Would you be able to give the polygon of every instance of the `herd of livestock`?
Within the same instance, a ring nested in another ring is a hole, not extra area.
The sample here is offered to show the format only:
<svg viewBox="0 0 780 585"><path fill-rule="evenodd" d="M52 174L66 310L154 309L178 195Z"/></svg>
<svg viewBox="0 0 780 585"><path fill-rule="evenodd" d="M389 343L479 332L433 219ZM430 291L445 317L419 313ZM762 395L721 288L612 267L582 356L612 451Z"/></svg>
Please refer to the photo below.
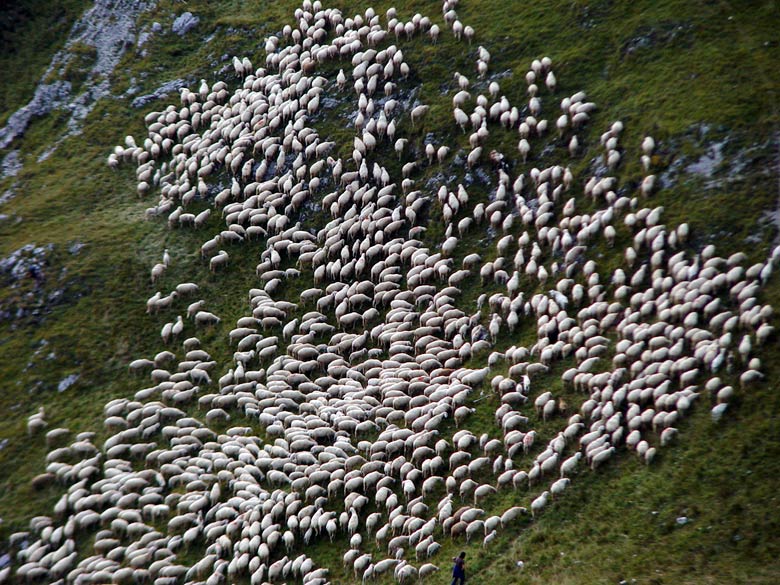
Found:
<svg viewBox="0 0 780 585"><path fill-rule="evenodd" d="M390 576L405 584L431 575L442 541L459 538L489 546L500 531L530 522L580 474L607 464L619 451L633 451L647 463L676 436L678 424L693 408L711 409L714 421L727 415L731 397L763 377L754 349L773 335L771 307L758 300L780 252L748 267L744 253L721 258L712 244L692 253L688 225L665 226L662 207L653 207L655 140L646 136L639 149L621 147L622 122L613 122L601 137L603 162L591 176L576 176L565 162L548 167L541 146L555 142L566 156L579 157L596 105L582 92L561 96L551 58L535 59L525 77L526 95L507 96L488 76L491 56L484 47L470 48L476 32L457 18L457 0L444 0L440 22L419 14L402 21L394 10L346 17L341 11L304 0L292 25L266 40L264 68L234 57L232 79L181 91L180 103L145 115L148 135L137 143L131 136L109 156L109 165L136 164L139 196L158 198L146 215L165 219L171 228L214 230L196 253L219 279L232 270L238 246L257 250L256 287L246 291L245 314L233 324L211 311L198 283L186 282L148 298L147 313L168 316L161 332L163 352L131 362L130 369L152 381L131 399L115 399L105 405L106 441L95 442L96 433L47 428L45 411L30 416L28 430L47 441L46 471L32 481L37 485L59 484L64 492L49 515L32 518L29 532L13 534L14 565L0 573L0 582L91 583L328 583L330 572L307 555L307 545L323 538L344 543L343 562L357 582ZM467 145L424 143L419 130L434 108L399 97L412 71L400 46L421 35L434 44L448 29L476 55L475 82L456 73L451 91L454 135L469 133ZM346 147L320 137L314 120L328 95L354 98L354 143ZM196 334L217 328L235 349L230 363L217 363ZM623 157L640 157L645 176L628 189L615 175ZM489 148L491 134L517 133L518 157ZM434 185L419 179L435 164L455 169L461 178ZM492 408L492 431L475 435L468 426ZM157 284L175 260L166 252L150 273ZM600 267L595 249L622 256L620 267ZM489 193L468 178L479 169L490 176ZM495 494L508 490L515 504L501 509ZM294 299L281 297L304 281L312 284ZM76 537L91 534L87 553L77 551ZM199 558L186 565L177 559L195 550Z"/></svg>

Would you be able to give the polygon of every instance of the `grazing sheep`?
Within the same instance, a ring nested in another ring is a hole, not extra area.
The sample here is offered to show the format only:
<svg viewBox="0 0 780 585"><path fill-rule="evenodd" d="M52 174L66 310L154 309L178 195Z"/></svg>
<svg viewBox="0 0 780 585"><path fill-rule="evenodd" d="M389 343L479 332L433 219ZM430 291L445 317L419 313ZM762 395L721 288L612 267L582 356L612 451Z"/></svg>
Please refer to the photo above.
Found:
<svg viewBox="0 0 780 585"><path fill-rule="evenodd" d="M411 114L411 120L413 126L421 121L427 114L431 106L425 105L419 105L412 109Z"/></svg>
<svg viewBox="0 0 780 585"><path fill-rule="evenodd" d="M397 84L413 78L406 41L425 32L435 44L442 31L421 13L401 22L394 8L386 12L386 26L372 8L348 18L336 9L304 0L288 26L265 40L265 61L257 68L247 59L233 58L231 80L180 92L176 104L145 116L145 139L128 138L108 158L109 167L135 163L138 194L160 196L147 215L182 229L212 229L217 233L198 248L211 273L224 272L230 262L225 243L237 246L231 265L252 256L256 281L240 303L220 297L217 307L234 315L229 327L205 308L212 288L186 282L146 300L147 314L174 308L179 297L202 295L185 313L206 336L184 340L184 357L175 349L129 363L131 372L150 370L151 386L105 406L103 445L82 434L69 446L67 432L47 432L46 470L32 482L36 488L71 485L49 517L34 519L16 570L18 580L72 579L99 582L229 581L326 583L330 576L304 554L285 556L325 538L350 546L342 561L365 581L390 573L400 582L425 579L439 569L428 562L416 569L404 557L426 558L439 550L438 534L495 541L499 531L526 514L526 508L501 509L501 489L524 490L550 478L551 485L529 503L533 519L578 477L608 463L623 442L647 463L678 435L678 422L695 408L702 384L715 403L711 418L722 421L735 390L703 375L723 368L748 387L763 378L755 347L772 339L772 308L758 300L780 252L751 267L744 256L716 257L714 246L688 251L689 225L664 225L663 210L642 205L660 184L652 174L643 178L636 198L622 188L623 122L614 122L602 136L606 175L576 177L566 165L547 161L511 179L511 153L482 153L497 132L518 128L517 156L524 165L553 120L571 157L581 153L580 130L598 109L581 90L560 100L561 115L550 119L541 81L553 95L561 87L549 57L535 59L526 75L528 112L491 79L484 95L469 94L469 80L457 73L451 114L463 133L470 123L469 151L455 157L490 188L472 190L437 176L420 176L421 160L445 164L454 146L404 136L403 115L411 106ZM323 141L314 123L331 95L350 85L355 134L348 145ZM94 556L79 562L69 548L76 531L96 530ZM469 421L494 399L496 433L471 434ZM470 43L478 32L459 20L454 0L443 1L443 20ZM599 256L599 235L614 249L624 245L629 233L620 270ZM202 557L187 568L174 564L176 551L202 543ZM187 327L180 315L159 330L165 343L179 340ZM567 397L534 389L560 371ZM479 46L474 65L481 79L488 74L492 55ZM371 535L391 558L377 560L360 550ZM424 123L431 107L417 104L409 113L413 130ZM649 170L656 142L648 136L642 142L643 165ZM166 250L150 276L158 282L172 261ZM403 164L383 166L383 145L390 144ZM27 421L31 435L46 426L42 412ZM562 416L559 432L533 430L540 419L549 425ZM507 330L527 346L499 347ZM489 509L454 505L457 494ZM233 266L225 278L242 280L245 266ZM533 457L526 470L516 469L522 455ZM236 353L211 350L227 340ZM476 300L469 296L474 284L484 287ZM657 449L649 436L661 432ZM159 532L149 522L167 522ZM467 248L475 240L485 251Z"/></svg>
<svg viewBox="0 0 780 585"><path fill-rule="evenodd" d="M548 498L550 494L550 491L545 491L533 500L530 507L533 518L547 505Z"/></svg>
<svg viewBox="0 0 780 585"><path fill-rule="evenodd" d="M212 273L217 271L217 269L227 266L229 258L228 252L221 250L209 260L209 268Z"/></svg>
<svg viewBox="0 0 780 585"><path fill-rule="evenodd" d="M29 436L36 434L40 431L47 427L47 423L44 419L45 415L45 411L44 407L39 407L38 411L34 414L28 417L27 426L27 431Z"/></svg>

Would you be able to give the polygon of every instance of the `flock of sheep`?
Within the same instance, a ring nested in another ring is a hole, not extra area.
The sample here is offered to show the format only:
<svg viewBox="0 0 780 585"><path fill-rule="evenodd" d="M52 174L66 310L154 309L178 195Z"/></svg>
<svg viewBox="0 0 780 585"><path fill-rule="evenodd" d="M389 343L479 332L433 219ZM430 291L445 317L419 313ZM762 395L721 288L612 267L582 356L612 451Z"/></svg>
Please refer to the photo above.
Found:
<svg viewBox="0 0 780 585"><path fill-rule="evenodd" d="M655 177L647 174L636 193L624 193L611 173L630 152L620 147L623 124L615 121L602 136L606 173L578 179L566 165L536 168L510 176L509 153L487 152L490 133L517 132L520 159L533 162L538 138L555 131L574 157L580 148L578 134L596 107L583 92L555 97L557 82L551 59L534 60L526 77L528 95L513 104L494 80L477 96L467 78L457 73L452 122L470 133L466 166L488 168L495 182L488 201L476 203L464 185L443 183L432 191L415 181L426 165L449 163L453 145L428 144L394 176L375 151L389 142L402 160L413 145L400 133L425 121L429 106L394 99L410 68L398 43L422 34L435 43L445 27L471 44L475 31L458 20L455 0L444 0L442 26L419 14L403 22L392 8L383 19L371 9L353 18L304 0L293 25L265 41L265 68L234 58L238 87L232 92L224 81L181 92L181 103L145 116L149 135L139 144L130 137L109 156L109 165L136 164L139 195L160 194L148 216L166 218L170 227L206 228L219 214L225 226L199 250L212 272L229 271L234 246L258 246L257 287L248 291L246 313L227 333L235 351L231 365L217 364L193 333L222 324L189 281L149 298L146 312L171 316L160 332L169 350L129 364L133 372L149 372L152 385L104 406L109 439L96 445L94 433L48 430L43 409L29 418L29 432L47 436L46 472L33 480L37 487L55 482L65 490L50 516L32 518L29 532L14 535L15 573L23 581L54 583L204 583L301 581L310 585L328 582L328 570L307 557L305 544L346 535L345 567L364 582L388 573L402 584L424 579L439 568L432 563L443 539L477 540L488 547L500 530L540 513L584 465L596 470L625 448L648 462L676 435L678 422L698 403L720 419L736 390L719 376L747 386L763 377L753 349L772 335L771 308L757 299L780 254L748 267L742 253L722 259L711 245L693 255L684 250L689 226L666 227L662 208L651 206ZM351 157L333 159L334 143L323 140L309 122L328 92L355 93L354 140ZM495 402L495 431L477 436L467 429L478 396ZM574 364L562 373L562 383L583 395L578 406L544 388L545 375L561 359ZM617 246L628 239L623 265L608 274L588 255L591 245ZM499 490L517 490L517 505L490 515L479 506ZM535 343L496 351L499 336L535 326ZM281 289L305 272L315 283L293 302L279 298ZM477 230L492 238L495 251L467 251L462 238ZM299 212L312 202L332 217L325 226L308 225ZM561 431L551 437L533 429L533 420L559 419ZM479 282L486 292L473 303L460 302L463 286ZM444 222L443 242L423 244L430 221ZM646 137L639 153L647 173L652 171L653 138ZM482 79L490 68L490 53L479 46L475 74ZM333 80L317 74L322 65L338 59L345 66ZM177 554L202 549L202 557L189 567L177 562ZM75 538L93 533L89 554L78 555ZM171 261L167 251L150 275L157 282ZM212 197L217 176L230 183ZM366 552L369 539L381 547L382 555ZM465 367L474 355L487 367ZM234 417L252 426L229 426Z"/></svg>

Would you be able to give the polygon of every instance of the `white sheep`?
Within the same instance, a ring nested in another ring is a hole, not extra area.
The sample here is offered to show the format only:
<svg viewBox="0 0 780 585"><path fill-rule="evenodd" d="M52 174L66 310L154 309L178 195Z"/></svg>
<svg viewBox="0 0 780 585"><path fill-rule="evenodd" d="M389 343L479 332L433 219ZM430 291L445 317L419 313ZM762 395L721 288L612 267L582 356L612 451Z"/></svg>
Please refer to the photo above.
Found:
<svg viewBox="0 0 780 585"><path fill-rule="evenodd" d="M530 507L531 511L532 517L536 517L536 516L547 504L548 498L551 492L545 491L535 498L532 502Z"/></svg>
<svg viewBox="0 0 780 585"><path fill-rule="evenodd" d="M427 114L431 106L425 105L419 105L412 109L411 114L411 120L413 126L421 121Z"/></svg>

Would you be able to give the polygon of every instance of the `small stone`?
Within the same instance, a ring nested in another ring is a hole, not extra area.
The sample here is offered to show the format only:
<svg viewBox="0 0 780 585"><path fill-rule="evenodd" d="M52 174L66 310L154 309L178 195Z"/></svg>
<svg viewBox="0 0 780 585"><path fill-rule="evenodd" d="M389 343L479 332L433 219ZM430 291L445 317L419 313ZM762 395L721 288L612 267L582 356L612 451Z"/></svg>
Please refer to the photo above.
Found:
<svg viewBox="0 0 780 585"><path fill-rule="evenodd" d="M199 18L188 11L182 14L174 20L172 27L172 32L180 36L184 35L194 28L199 22Z"/></svg>
<svg viewBox="0 0 780 585"><path fill-rule="evenodd" d="M151 37L152 35L151 33L147 31L142 31L144 32L139 33L137 40L136 46L139 48L143 46Z"/></svg>
<svg viewBox="0 0 780 585"><path fill-rule="evenodd" d="M22 162L18 150L13 150L7 154L0 165L3 178L4 177L11 177L16 176L22 167Z"/></svg>
<svg viewBox="0 0 780 585"><path fill-rule="evenodd" d="M486 185L490 185L492 182L490 175L481 167L478 167L474 172L479 179L482 184Z"/></svg>
<svg viewBox="0 0 780 585"><path fill-rule="evenodd" d="M13 187L4 192L0 197L0 205L4 204L11 200L16 194Z"/></svg>
<svg viewBox="0 0 780 585"><path fill-rule="evenodd" d="M689 518L685 516L681 516L676 518L676 521L677 525L681 526L685 525L690 522Z"/></svg>
<svg viewBox="0 0 780 585"><path fill-rule="evenodd" d="M60 381L58 385L58 392L63 392L75 383L79 378L79 374L71 374Z"/></svg>
<svg viewBox="0 0 780 585"><path fill-rule="evenodd" d="M331 98L326 97L321 99L320 104L321 109L332 109L338 106L339 104L338 100Z"/></svg>
<svg viewBox="0 0 780 585"><path fill-rule="evenodd" d="M176 79L165 83L156 89L153 93L135 97L131 103L132 108L138 108L143 107L150 103L182 88L187 85L185 80L181 79Z"/></svg>

